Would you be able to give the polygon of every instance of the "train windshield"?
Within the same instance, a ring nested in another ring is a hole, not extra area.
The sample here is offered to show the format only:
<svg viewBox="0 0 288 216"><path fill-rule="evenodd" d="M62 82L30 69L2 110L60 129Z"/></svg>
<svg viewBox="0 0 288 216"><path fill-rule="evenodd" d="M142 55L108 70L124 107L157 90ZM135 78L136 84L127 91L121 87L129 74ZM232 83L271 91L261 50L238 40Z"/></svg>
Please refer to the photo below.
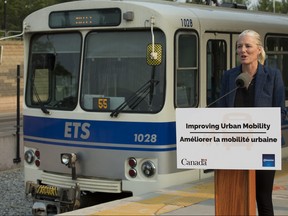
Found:
<svg viewBox="0 0 288 216"><path fill-rule="evenodd" d="M165 55L162 54L161 64L156 66L147 64L146 52L147 48L151 42L151 31L102 31L100 32L92 32L87 35L85 42L84 65L81 92L81 106L84 110L91 111L102 111L111 112L121 109L121 112L155 113L160 111L164 103L165 69ZM162 31L154 31L155 43L162 45L163 53L165 53L165 37Z"/></svg>
<svg viewBox="0 0 288 216"><path fill-rule="evenodd" d="M42 111L48 109L73 110L77 104L77 94L79 79L80 58L81 44L81 34L77 33L71 33L67 34L36 34L31 40L29 58L28 77L27 81L26 100L27 106L34 107L41 107Z"/></svg>

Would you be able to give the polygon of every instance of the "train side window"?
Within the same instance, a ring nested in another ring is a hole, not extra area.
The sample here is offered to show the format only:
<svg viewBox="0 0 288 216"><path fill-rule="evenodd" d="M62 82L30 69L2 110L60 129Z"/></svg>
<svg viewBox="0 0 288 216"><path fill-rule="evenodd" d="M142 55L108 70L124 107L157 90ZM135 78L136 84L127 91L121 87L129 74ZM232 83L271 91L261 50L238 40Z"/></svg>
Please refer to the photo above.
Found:
<svg viewBox="0 0 288 216"><path fill-rule="evenodd" d="M198 65L198 38L195 33L187 32L182 32L177 34L176 39L176 57L177 55L176 62L176 73L175 80L176 78L175 87L175 103L176 107L196 107L198 100L198 70L199 72Z"/></svg>
<svg viewBox="0 0 288 216"><path fill-rule="evenodd" d="M275 35L271 36L267 36L265 40L265 49L267 56L265 63L265 65L269 66L270 67L279 69L281 71L285 87L286 100L288 100L288 36L278 36Z"/></svg>
<svg viewBox="0 0 288 216"><path fill-rule="evenodd" d="M220 94L221 82L221 78L224 71L227 70L227 46L225 41L223 40L209 40L207 43L207 54L206 52L207 58L207 67L206 65L207 71L207 104L213 103L215 100L219 98ZM212 104L211 107L216 106L216 104Z"/></svg>

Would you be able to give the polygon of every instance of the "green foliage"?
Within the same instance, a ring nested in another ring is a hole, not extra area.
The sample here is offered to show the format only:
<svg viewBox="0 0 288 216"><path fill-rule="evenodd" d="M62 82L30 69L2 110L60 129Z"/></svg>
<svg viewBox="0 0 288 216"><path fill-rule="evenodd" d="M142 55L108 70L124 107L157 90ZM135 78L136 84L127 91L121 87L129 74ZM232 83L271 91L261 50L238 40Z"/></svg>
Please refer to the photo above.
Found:
<svg viewBox="0 0 288 216"><path fill-rule="evenodd" d="M0 0L0 28L4 30L5 24L6 24L6 30L9 31L22 31L22 23L25 17L29 15L31 13L37 10L51 5L70 1L68 0ZM6 7L6 14L5 11L5 5ZM5 19L6 17L6 23L5 22L4 24ZM6 1L6 6L5 4Z"/></svg>
<svg viewBox="0 0 288 216"><path fill-rule="evenodd" d="M287 14L288 12L288 0L282 0L282 2L275 0L274 1L273 3L273 0L259 0L258 10L260 11L264 11L271 12Z"/></svg>
<svg viewBox="0 0 288 216"><path fill-rule="evenodd" d="M288 14L288 0L282 0L282 4L281 11L280 12L284 14Z"/></svg>

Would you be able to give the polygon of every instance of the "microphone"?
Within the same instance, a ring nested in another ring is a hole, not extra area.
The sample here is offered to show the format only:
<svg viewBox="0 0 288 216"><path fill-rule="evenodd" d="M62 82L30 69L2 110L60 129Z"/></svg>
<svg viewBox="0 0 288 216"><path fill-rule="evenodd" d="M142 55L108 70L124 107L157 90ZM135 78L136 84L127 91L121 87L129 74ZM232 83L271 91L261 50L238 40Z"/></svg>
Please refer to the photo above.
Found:
<svg viewBox="0 0 288 216"><path fill-rule="evenodd" d="M252 80L251 76L246 72L244 72L239 75L238 76L235 81L237 87L240 88L244 88L244 86L247 90Z"/></svg>
<svg viewBox="0 0 288 216"><path fill-rule="evenodd" d="M236 88L233 89L219 98L214 101L205 107L207 108L224 98L228 95L235 91L239 88L244 88L244 86L247 90L252 80L251 76L246 72L244 72L237 76L237 78L235 80Z"/></svg>

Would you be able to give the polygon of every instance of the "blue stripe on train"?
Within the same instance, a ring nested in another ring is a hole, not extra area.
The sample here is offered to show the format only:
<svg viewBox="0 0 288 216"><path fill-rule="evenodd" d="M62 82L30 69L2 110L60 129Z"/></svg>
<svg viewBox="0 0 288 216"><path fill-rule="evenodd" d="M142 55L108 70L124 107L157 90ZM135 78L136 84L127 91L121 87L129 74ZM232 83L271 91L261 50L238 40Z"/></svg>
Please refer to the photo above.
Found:
<svg viewBox="0 0 288 216"><path fill-rule="evenodd" d="M159 148L144 148L139 145L131 145L131 147L119 146L103 146L99 145L99 146L95 143L91 145L90 143L89 145L85 144L85 142L80 144L76 144L53 141L45 141L41 140L40 142L37 138L24 138L25 141L34 142L40 143L40 145L47 145L45 144L57 146L76 147L94 149L102 149L115 150L134 151L141 151L158 152L175 151L177 147Z"/></svg>
<svg viewBox="0 0 288 216"><path fill-rule="evenodd" d="M75 141L99 143L122 144L145 145L176 145L176 122L122 122L108 121L86 120L57 119L51 118L34 117L28 116L23 116L24 124L23 128L24 136L58 140L69 141Z"/></svg>

